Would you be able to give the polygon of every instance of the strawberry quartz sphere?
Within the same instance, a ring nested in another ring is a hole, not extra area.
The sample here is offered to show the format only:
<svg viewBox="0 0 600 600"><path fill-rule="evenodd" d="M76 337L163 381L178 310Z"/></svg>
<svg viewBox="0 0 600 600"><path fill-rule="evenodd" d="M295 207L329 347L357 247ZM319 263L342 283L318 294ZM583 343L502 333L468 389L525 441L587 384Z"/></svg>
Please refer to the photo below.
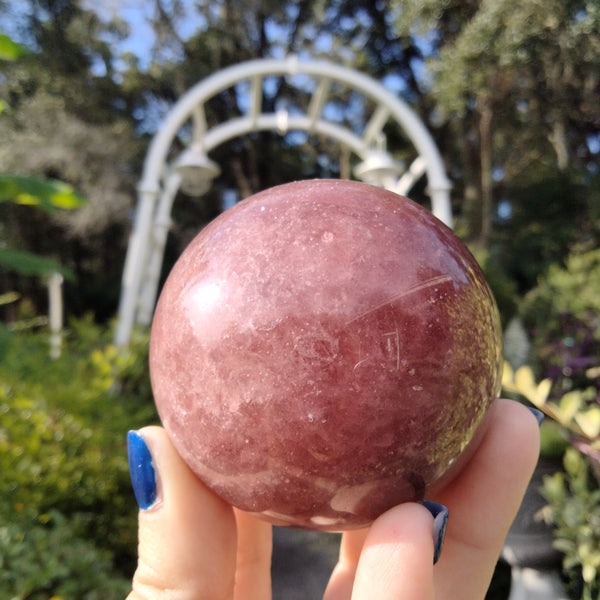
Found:
<svg viewBox="0 0 600 600"><path fill-rule="evenodd" d="M365 526L391 506L432 495L461 468L478 444L486 411L499 391L501 376L501 331L497 307L479 266L458 238L426 209L396 194L366 184L340 180L309 180L279 186L254 195L226 211L201 231L177 261L161 293L151 330L150 355L151 380L159 415L178 452L198 477L227 502L276 524L331 531Z"/></svg>

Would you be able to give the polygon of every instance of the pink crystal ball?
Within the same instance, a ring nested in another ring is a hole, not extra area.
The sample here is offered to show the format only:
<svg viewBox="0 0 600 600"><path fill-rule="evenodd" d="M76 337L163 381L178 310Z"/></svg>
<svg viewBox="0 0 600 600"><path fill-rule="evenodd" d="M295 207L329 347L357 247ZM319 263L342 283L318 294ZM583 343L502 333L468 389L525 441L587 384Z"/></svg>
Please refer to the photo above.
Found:
<svg viewBox="0 0 600 600"><path fill-rule="evenodd" d="M423 207L394 193L362 183L340 180L309 180L278 186L252 196L220 215L197 235L174 266L161 293L151 330L150 355L151 380L159 415L178 452L199 478L226 502L276 524L335 531L365 526L387 509L402 502L431 497L457 473L473 453L482 435L485 412L500 390L502 354L501 329L496 304L478 264L457 236Z"/></svg>

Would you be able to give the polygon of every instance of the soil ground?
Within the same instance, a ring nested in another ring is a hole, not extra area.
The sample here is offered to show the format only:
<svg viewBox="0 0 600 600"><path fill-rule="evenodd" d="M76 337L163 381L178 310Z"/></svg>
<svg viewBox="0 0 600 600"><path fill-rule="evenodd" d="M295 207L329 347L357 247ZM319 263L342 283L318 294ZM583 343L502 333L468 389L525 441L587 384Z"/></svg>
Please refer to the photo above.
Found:
<svg viewBox="0 0 600 600"><path fill-rule="evenodd" d="M321 600L332 570L337 562L340 534L312 532L288 528L274 527L273 532L272 587L273 593L272 600Z"/></svg>

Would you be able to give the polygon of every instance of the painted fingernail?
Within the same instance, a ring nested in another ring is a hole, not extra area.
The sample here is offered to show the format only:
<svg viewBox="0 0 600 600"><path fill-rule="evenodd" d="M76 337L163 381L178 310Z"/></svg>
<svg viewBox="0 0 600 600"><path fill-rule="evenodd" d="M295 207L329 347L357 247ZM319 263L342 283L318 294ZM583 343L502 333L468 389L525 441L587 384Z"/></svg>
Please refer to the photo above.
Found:
<svg viewBox="0 0 600 600"><path fill-rule="evenodd" d="M542 411L538 409L533 407L527 406L528 410L534 415L538 422L538 425L541 425L545 417L545 415Z"/></svg>
<svg viewBox="0 0 600 600"><path fill-rule="evenodd" d="M157 496L157 489L156 476L150 452L146 443L142 436L136 431L129 431L127 437L127 443L129 467L132 484L135 497L140 509L147 510L155 503Z"/></svg>
<svg viewBox="0 0 600 600"><path fill-rule="evenodd" d="M431 512L434 518L433 529L434 554L433 563L436 564L440 557L445 536L449 515L449 511L447 507L439 503L431 501L425 500L420 503Z"/></svg>

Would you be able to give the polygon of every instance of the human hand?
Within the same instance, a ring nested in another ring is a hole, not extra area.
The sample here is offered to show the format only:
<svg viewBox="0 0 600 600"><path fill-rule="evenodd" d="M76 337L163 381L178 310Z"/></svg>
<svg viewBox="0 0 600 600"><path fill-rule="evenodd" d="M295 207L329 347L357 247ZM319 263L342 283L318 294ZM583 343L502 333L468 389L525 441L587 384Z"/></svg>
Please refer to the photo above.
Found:
<svg viewBox="0 0 600 600"><path fill-rule="evenodd" d="M506 535L519 507L537 460L539 449L538 423L525 407L510 400L498 400L490 407L487 429L478 450L462 472L433 500L448 507L450 515L444 541L433 535L434 517L422 504L408 503L394 507L381 516L367 529L347 532L342 537L339 560L325 593L325 600L483 600ZM271 526L228 505L206 488L177 455L164 430L158 427L148 427L129 435L130 461L134 490L141 508L139 515L139 561L128 600L269 600L271 596L270 570L272 545ZM445 549L437 564L433 564L436 541L439 550L442 540Z"/></svg>

